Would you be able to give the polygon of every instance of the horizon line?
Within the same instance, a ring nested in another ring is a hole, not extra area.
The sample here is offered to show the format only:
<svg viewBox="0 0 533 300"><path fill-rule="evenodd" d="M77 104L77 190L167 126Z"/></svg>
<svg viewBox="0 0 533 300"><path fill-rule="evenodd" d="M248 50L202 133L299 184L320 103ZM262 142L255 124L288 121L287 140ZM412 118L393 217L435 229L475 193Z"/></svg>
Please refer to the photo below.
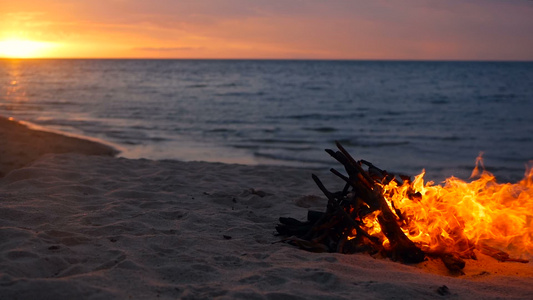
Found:
<svg viewBox="0 0 533 300"><path fill-rule="evenodd" d="M0 57L0 60L180 60L187 61L185 60L210 61L223 61L221 60L230 61L344 61L377 62L379 61L384 62L533 62L533 59L529 60L513 59L404 59L382 58L367 59L355 58L167 58L145 57L130 57L132 58L124 57L30 57L26 58L20 57Z"/></svg>

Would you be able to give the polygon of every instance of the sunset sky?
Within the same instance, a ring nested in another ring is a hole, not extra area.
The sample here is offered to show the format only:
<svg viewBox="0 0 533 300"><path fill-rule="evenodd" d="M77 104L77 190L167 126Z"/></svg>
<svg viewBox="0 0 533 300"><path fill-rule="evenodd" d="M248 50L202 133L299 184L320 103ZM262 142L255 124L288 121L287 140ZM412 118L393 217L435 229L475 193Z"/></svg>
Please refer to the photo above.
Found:
<svg viewBox="0 0 533 300"><path fill-rule="evenodd" d="M374 0L189 0L20 0L14 1L0 0L0 57L121 58L242 58L325 59L398 59L447 60L533 60L533 0L408 0L396 1Z"/></svg>

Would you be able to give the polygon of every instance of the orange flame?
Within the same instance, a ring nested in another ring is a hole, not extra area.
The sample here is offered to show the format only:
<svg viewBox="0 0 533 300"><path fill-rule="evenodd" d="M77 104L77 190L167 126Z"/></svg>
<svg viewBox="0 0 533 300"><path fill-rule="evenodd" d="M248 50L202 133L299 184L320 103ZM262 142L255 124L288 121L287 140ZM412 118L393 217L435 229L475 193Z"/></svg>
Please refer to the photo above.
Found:
<svg viewBox="0 0 533 300"><path fill-rule="evenodd" d="M492 174L484 170L480 153L471 176L477 179L467 182L454 177L448 178L442 186L430 182L424 183L424 171L411 182L406 182L400 186L394 180L383 186L383 193L391 209L397 212L402 229L408 237L426 252L454 252L464 257L471 257L473 248L485 245L505 251L514 257L529 258L533 257L533 160L527 166L524 178L519 183L498 183ZM367 216L363 221L366 227L375 234L379 227L373 216ZM479 165L483 170L479 172Z"/></svg>

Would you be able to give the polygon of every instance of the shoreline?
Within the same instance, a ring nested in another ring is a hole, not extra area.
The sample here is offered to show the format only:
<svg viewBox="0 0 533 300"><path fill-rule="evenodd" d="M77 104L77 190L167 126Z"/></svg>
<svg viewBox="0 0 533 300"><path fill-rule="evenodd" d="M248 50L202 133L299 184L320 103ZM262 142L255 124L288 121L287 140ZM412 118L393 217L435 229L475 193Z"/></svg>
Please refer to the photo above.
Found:
<svg viewBox="0 0 533 300"><path fill-rule="evenodd" d="M88 155L93 155L116 156L120 151L108 145L87 139L62 134L30 127L27 123L0 116L0 157L0 177L6 176L9 172L22 167L27 166L46 154L53 153L78 153Z"/></svg>

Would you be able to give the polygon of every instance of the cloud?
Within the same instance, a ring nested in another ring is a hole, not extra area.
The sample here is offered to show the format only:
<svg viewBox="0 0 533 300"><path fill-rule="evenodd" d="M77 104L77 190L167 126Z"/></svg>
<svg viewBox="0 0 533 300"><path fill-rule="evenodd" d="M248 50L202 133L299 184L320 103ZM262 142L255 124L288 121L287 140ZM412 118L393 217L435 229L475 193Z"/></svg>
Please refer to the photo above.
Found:
<svg viewBox="0 0 533 300"><path fill-rule="evenodd" d="M13 12L5 13L3 18L10 21L15 22L20 22L29 21L34 19L37 17L44 15L44 12L38 11L16 11L18 12Z"/></svg>
<svg viewBox="0 0 533 300"><path fill-rule="evenodd" d="M156 52L169 52L188 51L192 51L204 49L204 47L136 47L131 49L137 51Z"/></svg>

